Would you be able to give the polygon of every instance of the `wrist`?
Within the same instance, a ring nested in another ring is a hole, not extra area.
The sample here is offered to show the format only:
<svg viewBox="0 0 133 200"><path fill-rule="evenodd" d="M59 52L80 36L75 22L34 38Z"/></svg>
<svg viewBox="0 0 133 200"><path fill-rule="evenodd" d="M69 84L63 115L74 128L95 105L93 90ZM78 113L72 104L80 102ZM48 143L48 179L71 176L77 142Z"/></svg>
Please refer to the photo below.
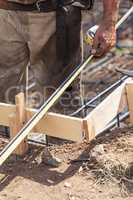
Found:
<svg viewBox="0 0 133 200"><path fill-rule="evenodd" d="M114 25L112 24L116 24L118 17L117 12L110 12L106 13L106 11L103 16L103 21L107 21L108 23Z"/></svg>
<svg viewBox="0 0 133 200"><path fill-rule="evenodd" d="M117 20L113 19L115 18L107 17L103 17L102 22L103 24L107 24L109 26L115 26Z"/></svg>

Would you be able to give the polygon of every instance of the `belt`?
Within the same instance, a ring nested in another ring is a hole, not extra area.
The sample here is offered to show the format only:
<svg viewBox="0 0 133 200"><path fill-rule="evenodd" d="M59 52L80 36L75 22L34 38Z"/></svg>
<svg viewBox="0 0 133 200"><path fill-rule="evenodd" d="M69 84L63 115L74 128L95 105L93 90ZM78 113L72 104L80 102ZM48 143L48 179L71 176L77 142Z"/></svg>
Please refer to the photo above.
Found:
<svg viewBox="0 0 133 200"><path fill-rule="evenodd" d="M0 9L12 10L17 11L30 11L47 12L51 12L56 10L58 6L59 7L69 5L73 2L73 0L69 0L63 1L63 3L62 5L62 1L52 0L40 1L40 0L32 4L25 4L13 2L8 2L4 0L0 0Z"/></svg>

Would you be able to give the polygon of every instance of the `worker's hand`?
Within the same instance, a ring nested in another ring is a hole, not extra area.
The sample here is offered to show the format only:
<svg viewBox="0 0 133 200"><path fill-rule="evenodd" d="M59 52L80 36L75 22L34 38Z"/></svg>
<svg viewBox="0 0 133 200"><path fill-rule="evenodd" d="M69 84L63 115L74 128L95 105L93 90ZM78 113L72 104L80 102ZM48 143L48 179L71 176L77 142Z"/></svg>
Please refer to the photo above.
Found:
<svg viewBox="0 0 133 200"><path fill-rule="evenodd" d="M108 21L104 21L99 27L97 31L95 36L93 45L92 54L93 54L97 57L103 56L106 53L115 45L116 41L116 35L115 24L112 24L114 23Z"/></svg>

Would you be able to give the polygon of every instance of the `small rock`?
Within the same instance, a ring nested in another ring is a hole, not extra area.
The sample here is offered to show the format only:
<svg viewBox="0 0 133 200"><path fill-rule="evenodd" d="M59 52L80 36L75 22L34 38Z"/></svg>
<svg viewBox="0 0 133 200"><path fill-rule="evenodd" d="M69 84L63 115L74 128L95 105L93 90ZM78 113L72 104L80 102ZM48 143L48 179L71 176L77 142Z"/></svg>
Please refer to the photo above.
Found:
<svg viewBox="0 0 133 200"><path fill-rule="evenodd" d="M98 144L100 145L96 145L90 152L90 158L92 158L98 161L100 161L98 160L102 157L101 156L105 155L105 153L106 153L104 148L104 144Z"/></svg>
<svg viewBox="0 0 133 200"><path fill-rule="evenodd" d="M78 171L80 174L83 170L83 167L81 165Z"/></svg>
<svg viewBox="0 0 133 200"><path fill-rule="evenodd" d="M54 157L49 159L48 159L44 161L45 164L50 166L53 167L59 167L61 165L62 161L61 159Z"/></svg>
<svg viewBox="0 0 133 200"><path fill-rule="evenodd" d="M54 184L54 181L49 179L47 179L47 182L51 184Z"/></svg>
<svg viewBox="0 0 133 200"><path fill-rule="evenodd" d="M39 166L42 162L42 158L41 157L37 157L36 159L35 157L35 161Z"/></svg>
<svg viewBox="0 0 133 200"><path fill-rule="evenodd" d="M69 188L71 188L72 187L70 183L66 182L65 181L64 187Z"/></svg>
<svg viewBox="0 0 133 200"><path fill-rule="evenodd" d="M102 191L100 190L97 192L102 193Z"/></svg>
<svg viewBox="0 0 133 200"><path fill-rule="evenodd" d="M73 197L72 195L71 200L76 200L74 196Z"/></svg>

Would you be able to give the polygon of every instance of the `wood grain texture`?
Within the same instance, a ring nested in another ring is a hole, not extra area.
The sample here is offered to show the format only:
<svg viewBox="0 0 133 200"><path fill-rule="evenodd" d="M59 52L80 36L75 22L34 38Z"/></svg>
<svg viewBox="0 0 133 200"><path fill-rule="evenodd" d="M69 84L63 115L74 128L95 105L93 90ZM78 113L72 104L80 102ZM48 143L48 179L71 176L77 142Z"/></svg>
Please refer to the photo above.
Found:
<svg viewBox="0 0 133 200"><path fill-rule="evenodd" d="M9 123L10 131L10 138L12 139L21 129L25 123L26 121L25 103L24 93L18 93L20 94L16 95L15 100L16 106L16 110L13 115L12 113L9 117L9 121L10 125ZM22 155L26 153L28 149L28 145L26 137L16 149L15 148L14 154L18 155Z"/></svg>
<svg viewBox="0 0 133 200"><path fill-rule="evenodd" d="M47 135L61 138L79 142L83 140L82 133L83 129L82 128L82 122L83 120L79 118L66 116L66 115L51 113L47 113L46 116L43 117L34 128L32 131L34 132L47 134ZM14 105L0 103L0 113L2 113L0 116L0 125L10 126L10 122L9 117L11 114L16 112L16 106ZM28 121L37 111L36 109L26 109L26 117Z"/></svg>
<svg viewBox="0 0 133 200"><path fill-rule="evenodd" d="M127 107L127 101L126 90L125 86L128 81L130 81L130 79L128 79L125 81L108 96L90 113L89 112L88 116L83 120L86 121L86 125L85 123L86 128L84 127L86 135L88 134L87 138L91 139L97 135L102 132L102 131L117 115L120 112L126 107Z"/></svg>

